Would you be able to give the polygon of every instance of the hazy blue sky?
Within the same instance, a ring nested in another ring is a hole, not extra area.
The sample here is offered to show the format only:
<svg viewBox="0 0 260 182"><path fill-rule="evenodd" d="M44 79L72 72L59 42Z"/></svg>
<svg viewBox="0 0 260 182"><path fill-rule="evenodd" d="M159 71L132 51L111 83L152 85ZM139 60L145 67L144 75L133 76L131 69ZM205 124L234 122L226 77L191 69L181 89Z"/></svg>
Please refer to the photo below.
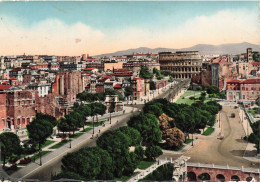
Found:
<svg viewBox="0 0 260 182"><path fill-rule="evenodd" d="M258 15L258 2L183 2L175 1L177 2L0 2L0 38L1 42L0 49L0 55L25 53L40 54L78 55L83 53L96 54L143 46L154 48L158 47L179 48L190 46L200 43L216 44L227 43L233 43L247 41L253 43L259 44L257 17Z"/></svg>

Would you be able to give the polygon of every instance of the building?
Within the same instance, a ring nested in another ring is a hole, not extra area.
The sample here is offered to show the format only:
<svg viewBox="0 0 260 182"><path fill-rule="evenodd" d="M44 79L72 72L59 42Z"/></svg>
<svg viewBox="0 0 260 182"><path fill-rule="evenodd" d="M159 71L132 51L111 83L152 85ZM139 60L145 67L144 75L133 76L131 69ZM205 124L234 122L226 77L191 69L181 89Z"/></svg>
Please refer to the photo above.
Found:
<svg viewBox="0 0 260 182"><path fill-rule="evenodd" d="M141 78L133 78L131 83L133 90L133 98L134 100L138 100L141 99L142 96L144 96L145 92L144 80Z"/></svg>
<svg viewBox="0 0 260 182"><path fill-rule="evenodd" d="M192 78L193 75L197 75L200 73L202 66L202 60L201 56L198 51L177 51L176 53L168 52L161 52L159 53L159 57L160 69L163 70L167 70L171 71L171 74L173 78L178 79L183 79Z"/></svg>
<svg viewBox="0 0 260 182"><path fill-rule="evenodd" d="M236 79L232 79L234 80L231 80L227 82L226 91L226 99L229 101L233 101L238 102L241 98L240 83L240 81Z"/></svg>
<svg viewBox="0 0 260 182"><path fill-rule="evenodd" d="M104 71L111 70L111 71L115 69L122 69L123 67L123 62L107 62L105 63L104 64Z"/></svg>
<svg viewBox="0 0 260 182"><path fill-rule="evenodd" d="M36 100L38 96L37 91L29 90L9 90L11 89L0 92L0 129L8 128L11 129L18 129L26 127L26 126L36 115L36 104L35 100Z"/></svg>
<svg viewBox="0 0 260 182"><path fill-rule="evenodd" d="M248 79L243 81L242 80L240 84L241 98L240 102L249 102L254 103L256 101L260 94L260 78L256 78L258 79Z"/></svg>
<svg viewBox="0 0 260 182"><path fill-rule="evenodd" d="M238 80L236 79L230 80L227 82L226 99L230 101L240 102L241 103L248 104L255 103L258 98L260 94L260 78L258 78L254 79Z"/></svg>

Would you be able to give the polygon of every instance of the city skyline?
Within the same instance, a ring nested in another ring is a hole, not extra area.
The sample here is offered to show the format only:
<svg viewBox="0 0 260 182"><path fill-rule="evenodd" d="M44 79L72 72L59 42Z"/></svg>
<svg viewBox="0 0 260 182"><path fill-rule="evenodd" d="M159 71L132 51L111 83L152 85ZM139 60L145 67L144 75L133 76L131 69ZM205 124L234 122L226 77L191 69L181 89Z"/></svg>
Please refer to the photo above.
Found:
<svg viewBox="0 0 260 182"><path fill-rule="evenodd" d="M198 44L211 44L215 45L229 43L233 43L248 42L259 45L258 2L254 1L248 2L182 2L177 1L173 2L0 2L0 32L1 44L0 49L2 55L31 54L70 55L80 55L83 53L94 55L113 52L126 49L141 47L158 48L156 47L175 48L180 48L189 47Z"/></svg>

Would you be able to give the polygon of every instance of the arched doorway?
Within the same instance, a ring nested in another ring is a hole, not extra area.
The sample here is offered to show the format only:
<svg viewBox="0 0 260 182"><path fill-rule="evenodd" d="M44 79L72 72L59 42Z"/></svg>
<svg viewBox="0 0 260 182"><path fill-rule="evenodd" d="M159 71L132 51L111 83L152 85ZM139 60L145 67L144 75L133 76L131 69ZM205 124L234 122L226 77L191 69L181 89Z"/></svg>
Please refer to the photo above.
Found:
<svg viewBox="0 0 260 182"><path fill-rule="evenodd" d="M217 181L220 182L224 182L225 180L225 179L224 175L220 174L219 173L216 177Z"/></svg>
<svg viewBox="0 0 260 182"><path fill-rule="evenodd" d="M248 182L253 181L253 177L250 177L250 176L246 178L246 181Z"/></svg>
<svg viewBox="0 0 260 182"><path fill-rule="evenodd" d="M203 173L201 174L197 177L201 180L210 180L210 175L207 173Z"/></svg>
<svg viewBox="0 0 260 182"><path fill-rule="evenodd" d="M240 181L240 179L237 175L233 175L231 178L231 181Z"/></svg>
<svg viewBox="0 0 260 182"><path fill-rule="evenodd" d="M197 181L196 174L194 172L190 171L188 172L187 173L188 181Z"/></svg>

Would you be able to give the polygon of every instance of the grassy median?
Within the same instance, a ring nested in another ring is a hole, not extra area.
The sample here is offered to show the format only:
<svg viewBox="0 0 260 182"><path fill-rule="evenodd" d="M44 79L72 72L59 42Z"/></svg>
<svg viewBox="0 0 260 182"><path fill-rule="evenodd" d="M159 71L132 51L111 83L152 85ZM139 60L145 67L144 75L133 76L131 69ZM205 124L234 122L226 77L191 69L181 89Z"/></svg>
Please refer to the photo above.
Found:
<svg viewBox="0 0 260 182"><path fill-rule="evenodd" d="M202 135L208 136L212 134L213 133L215 129L210 127L211 128L207 128L206 131L204 131Z"/></svg>

